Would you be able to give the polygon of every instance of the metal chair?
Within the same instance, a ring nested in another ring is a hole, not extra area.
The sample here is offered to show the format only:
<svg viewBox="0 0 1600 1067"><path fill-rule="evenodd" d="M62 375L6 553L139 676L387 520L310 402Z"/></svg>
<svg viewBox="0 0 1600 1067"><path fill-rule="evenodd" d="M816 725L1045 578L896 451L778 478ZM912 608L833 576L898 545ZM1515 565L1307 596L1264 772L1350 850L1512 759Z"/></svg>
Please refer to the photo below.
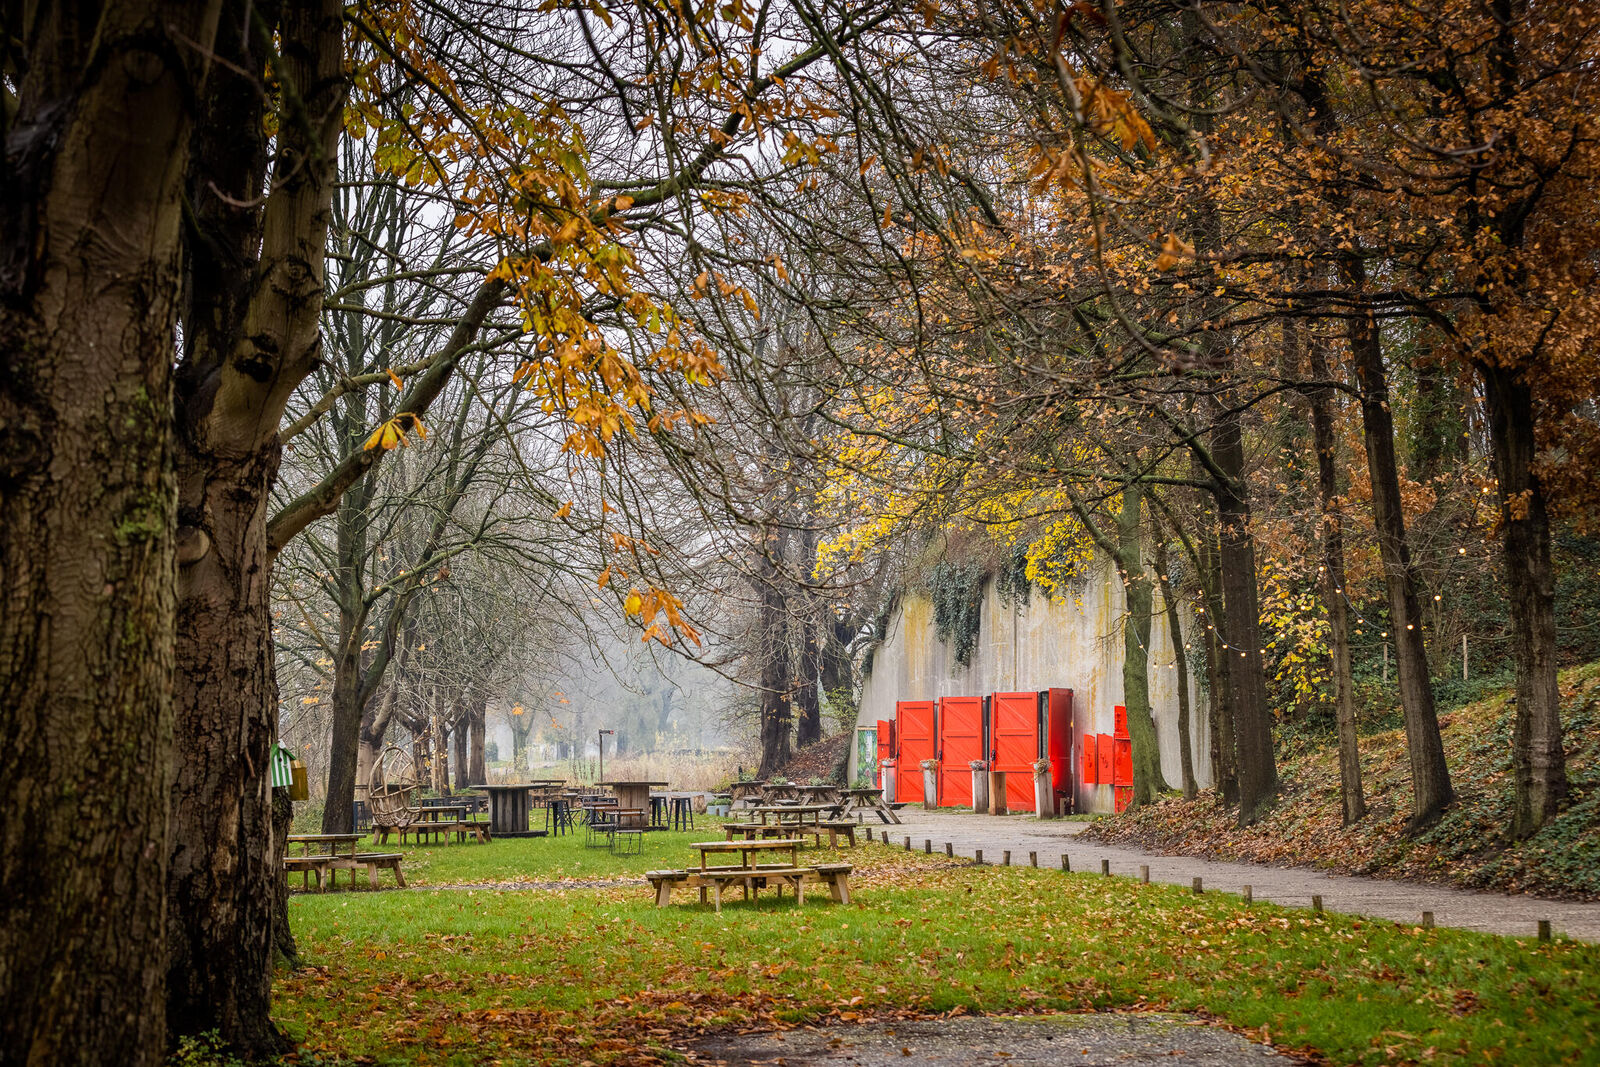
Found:
<svg viewBox="0 0 1600 1067"><path fill-rule="evenodd" d="M695 829L692 797L685 795L670 797L670 812L669 823L671 828L676 830L687 829Z"/></svg>

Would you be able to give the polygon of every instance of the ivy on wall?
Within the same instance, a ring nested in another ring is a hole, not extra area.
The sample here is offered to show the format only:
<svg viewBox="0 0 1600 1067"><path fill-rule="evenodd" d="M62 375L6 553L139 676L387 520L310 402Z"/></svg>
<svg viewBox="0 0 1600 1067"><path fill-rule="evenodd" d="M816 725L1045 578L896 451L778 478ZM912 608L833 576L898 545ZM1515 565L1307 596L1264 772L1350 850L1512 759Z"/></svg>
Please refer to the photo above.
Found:
<svg viewBox="0 0 1600 1067"><path fill-rule="evenodd" d="M942 562L935 566L930 576L930 588L934 609L934 621L939 639L951 646L955 662L963 667L969 665L976 646L981 621L982 587L985 575L983 566L975 563L961 564Z"/></svg>

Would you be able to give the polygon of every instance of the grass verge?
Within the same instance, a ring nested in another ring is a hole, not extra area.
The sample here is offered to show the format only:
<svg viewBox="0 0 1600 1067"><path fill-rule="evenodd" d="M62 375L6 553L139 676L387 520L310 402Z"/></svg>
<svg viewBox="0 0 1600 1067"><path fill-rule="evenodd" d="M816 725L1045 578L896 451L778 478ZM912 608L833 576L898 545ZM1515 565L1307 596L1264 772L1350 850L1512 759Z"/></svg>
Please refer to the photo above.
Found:
<svg viewBox="0 0 1600 1067"><path fill-rule="evenodd" d="M851 906L816 900L726 904L721 915L688 900L658 911L644 885L562 890L435 889L295 895L290 914L308 966L277 981L277 1015L302 1045L299 1061L395 1064L652 1064L680 1060L676 1045L721 1028L795 1025L899 1014L1155 1009L1202 1012L1275 1044L1336 1062L1537 1063L1594 1062L1600 983L1600 948L1571 942L1538 943L1293 910L1132 881L1025 868L983 867L872 844L842 854L856 865ZM430 859L429 877L441 881L502 880L494 849L549 844L548 863L521 872L525 881L553 881L552 871L594 872L567 841L455 846ZM681 843L702 833L659 842L640 862L621 858L611 872L689 863Z"/></svg>

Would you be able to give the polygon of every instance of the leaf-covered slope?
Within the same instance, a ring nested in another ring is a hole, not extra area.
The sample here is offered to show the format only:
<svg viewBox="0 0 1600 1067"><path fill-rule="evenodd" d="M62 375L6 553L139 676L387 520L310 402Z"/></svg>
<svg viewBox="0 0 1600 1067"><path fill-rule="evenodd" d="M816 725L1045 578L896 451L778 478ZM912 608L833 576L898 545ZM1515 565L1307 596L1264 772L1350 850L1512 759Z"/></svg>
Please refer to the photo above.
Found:
<svg viewBox="0 0 1600 1067"><path fill-rule="evenodd" d="M1151 850L1326 869L1551 896L1600 899L1600 662L1561 673L1562 715L1572 795L1561 816L1532 839L1517 844L1508 837L1512 806L1510 759L1513 698L1509 692L1474 703L1441 717L1446 755L1459 798L1437 825L1412 839L1403 833L1411 805L1411 783L1403 732L1399 729L1361 737L1362 769L1371 814L1355 826L1342 828L1336 749L1330 744L1287 755L1280 768L1283 787L1277 806L1254 826L1242 830L1235 825L1235 812L1221 807L1209 792L1191 803L1172 797L1097 823L1085 835L1109 842L1138 844Z"/></svg>

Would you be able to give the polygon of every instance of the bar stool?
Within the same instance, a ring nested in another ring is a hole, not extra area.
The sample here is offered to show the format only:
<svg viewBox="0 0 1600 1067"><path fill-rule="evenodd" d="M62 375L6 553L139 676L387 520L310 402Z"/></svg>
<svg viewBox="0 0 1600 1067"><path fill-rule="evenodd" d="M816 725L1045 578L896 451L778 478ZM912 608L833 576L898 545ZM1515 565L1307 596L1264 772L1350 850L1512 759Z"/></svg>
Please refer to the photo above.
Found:
<svg viewBox="0 0 1600 1067"><path fill-rule="evenodd" d="M665 828L667 811L669 799L666 794L651 794L650 799L650 814L649 823L652 828Z"/></svg>
<svg viewBox="0 0 1600 1067"><path fill-rule="evenodd" d="M549 797L546 804L546 820L545 824L547 832L558 836L563 835L572 828L572 817L569 803L562 797Z"/></svg>
<svg viewBox="0 0 1600 1067"><path fill-rule="evenodd" d="M672 829L678 830L695 828L692 797L684 795L670 797L670 825Z"/></svg>

